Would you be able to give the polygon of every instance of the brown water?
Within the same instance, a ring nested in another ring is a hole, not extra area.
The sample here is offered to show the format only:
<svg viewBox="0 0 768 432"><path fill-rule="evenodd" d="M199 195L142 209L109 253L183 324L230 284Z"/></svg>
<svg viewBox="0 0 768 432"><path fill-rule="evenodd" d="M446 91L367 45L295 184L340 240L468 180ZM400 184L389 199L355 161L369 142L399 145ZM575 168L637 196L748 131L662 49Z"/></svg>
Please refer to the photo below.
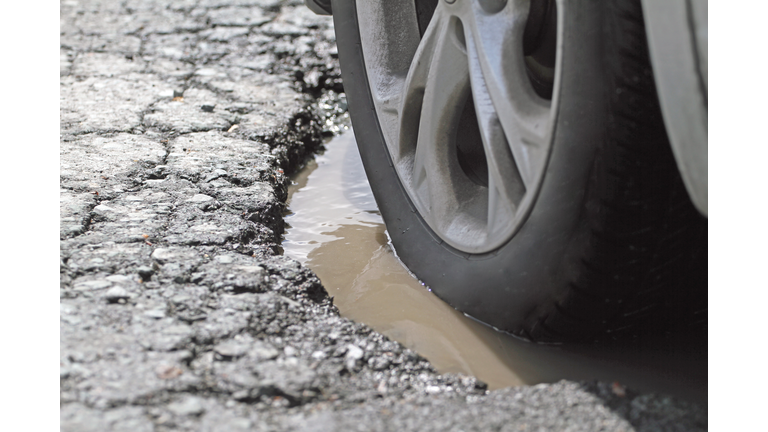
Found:
<svg viewBox="0 0 768 432"><path fill-rule="evenodd" d="M618 347L564 346L545 346L528 343L498 332L463 315L440 300L410 274L394 253L368 184L352 132L348 132L326 143L327 151L309 163L294 179L294 184L289 190L289 213L286 217L287 229L283 243L285 253L310 267L319 277L343 315L371 327L423 355L441 372L459 372L475 376L489 384L490 389L526 384L557 381L561 379L616 381L639 390L669 393L706 404L707 394L707 351L706 330L691 334L670 335L662 340L638 341Z"/></svg>

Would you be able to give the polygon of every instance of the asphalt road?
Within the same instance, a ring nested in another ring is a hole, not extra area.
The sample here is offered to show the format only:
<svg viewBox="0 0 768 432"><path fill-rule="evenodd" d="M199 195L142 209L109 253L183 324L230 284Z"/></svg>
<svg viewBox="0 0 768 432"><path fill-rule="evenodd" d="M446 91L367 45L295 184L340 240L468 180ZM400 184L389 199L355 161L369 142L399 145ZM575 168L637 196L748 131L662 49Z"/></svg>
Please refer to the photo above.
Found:
<svg viewBox="0 0 768 432"><path fill-rule="evenodd" d="M62 431L271 430L481 431L492 430L706 430L707 408L664 396L640 394L609 383L563 382L491 391L472 377L438 374L424 358L364 326L341 317L313 271L278 253L288 177L320 146L322 137L335 133L344 106L331 18L314 16L300 1L256 0L102 1L61 1L60 154L60 312L60 418Z"/></svg>

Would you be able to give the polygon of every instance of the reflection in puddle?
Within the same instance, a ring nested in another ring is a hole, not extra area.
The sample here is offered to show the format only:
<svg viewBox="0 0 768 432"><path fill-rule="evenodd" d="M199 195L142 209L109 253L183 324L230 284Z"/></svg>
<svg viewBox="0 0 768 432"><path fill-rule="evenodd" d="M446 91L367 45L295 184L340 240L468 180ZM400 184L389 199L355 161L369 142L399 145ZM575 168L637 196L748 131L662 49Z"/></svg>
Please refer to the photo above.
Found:
<svg viewBox="0 0 768 432"><path fill-rule="evenodd" d="M660 348L645 346L619 350L599 350L592 347L557 347L536 345L520 341L467 318L440 300L412 277L395 256L388 244L386 232L365 175L351 130L326 144L328 151L306 165L289 191L290 214L286 215L287 229L283 243L285 254L302 262L317 274L343 315L367 325L427 357L440 372L459 372L475 376L488 383L491 389L515 385L557 381L561 379L618 381L640 390L670 393L706 403L706 339L703 344L703 361L700 343L692 348L676 349L681 344L669 342Z"/></svg>

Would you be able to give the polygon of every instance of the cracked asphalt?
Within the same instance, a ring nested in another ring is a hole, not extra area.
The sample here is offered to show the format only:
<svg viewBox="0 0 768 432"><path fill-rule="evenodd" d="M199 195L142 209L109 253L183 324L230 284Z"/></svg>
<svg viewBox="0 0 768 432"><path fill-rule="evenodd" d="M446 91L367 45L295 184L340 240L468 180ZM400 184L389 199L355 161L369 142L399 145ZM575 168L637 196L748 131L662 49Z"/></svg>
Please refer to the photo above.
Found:
<svg viewBox="0 0 768 432"><path fill-rule="evenodd" d="M279 254L288 177L347 121L331 17L317 17L298 0L140 0L134 1L62 0L60 5L60 417L61 431L306 431L357 430L361 431L676 430L707 430L707 408L661 395L640 394L606 383L562 382L488 392L474 377L438 374L423 357L365 326L342 317L313 271Z"/></svg>

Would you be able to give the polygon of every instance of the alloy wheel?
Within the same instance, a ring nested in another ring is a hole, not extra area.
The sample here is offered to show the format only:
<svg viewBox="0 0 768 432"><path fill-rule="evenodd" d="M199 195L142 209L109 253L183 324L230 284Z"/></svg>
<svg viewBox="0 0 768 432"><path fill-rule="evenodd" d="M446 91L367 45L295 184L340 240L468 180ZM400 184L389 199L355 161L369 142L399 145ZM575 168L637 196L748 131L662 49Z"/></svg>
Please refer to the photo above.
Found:
<svg viewBox="0 0 768 432"><path fill-rule="evenodd" d="M490 252L507 242L524 222L534 203L544 174L551 146L557 112L559 43L556 6L552 0L439 0L432 10L429 4L389 0L380 2L363 1L358 3L358 20L367 31L361 33L362 48L374 103L393 165L414 207L439 238L460 251L475 254Z"/></svg>

